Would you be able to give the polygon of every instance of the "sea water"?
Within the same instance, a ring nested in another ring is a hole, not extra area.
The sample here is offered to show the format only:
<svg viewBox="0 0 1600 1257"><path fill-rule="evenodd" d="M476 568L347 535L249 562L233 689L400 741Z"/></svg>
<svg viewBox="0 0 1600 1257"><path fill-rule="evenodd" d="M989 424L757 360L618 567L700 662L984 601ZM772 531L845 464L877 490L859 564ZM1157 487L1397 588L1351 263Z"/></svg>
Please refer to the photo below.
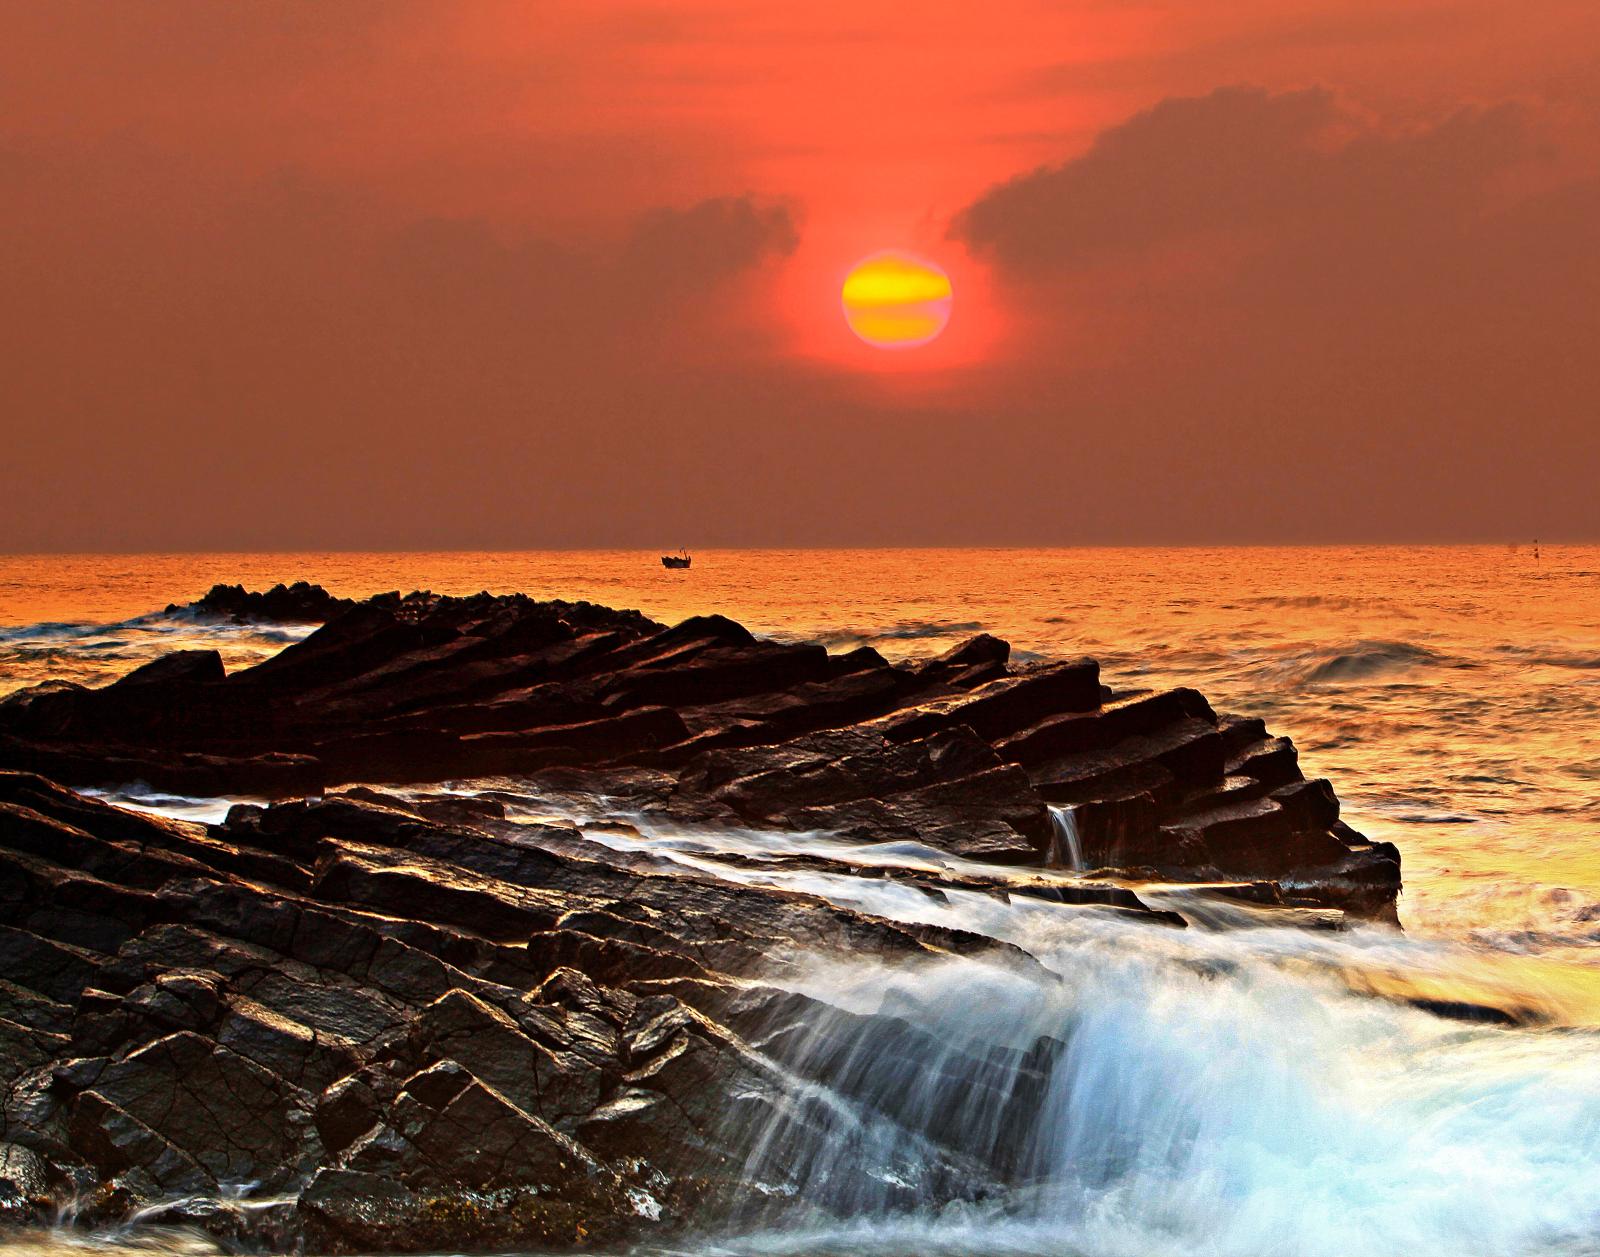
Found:
<svg viewBox="0 0 1600 1257"><path fill-rule="evenodd" d="M838 1056L839 1026L812 1027L836 1077L819 1085L825 1122L744 1130L751 1175L831 1209L843 1222L797 1229L756 1218L695 1245L691 1251L831 1253L1520 1254L1600 1251L1600 549L1482 547L1218 550L704 552L681 574L640 553L13 558L0 560L0 688L58 676L95 684L170 648L214 644L234 667L282 648L310 626L219 626L155 611L225 579L253 586L305 578L347 595L423 587L456 594L486 589L635 606L663 621L716 610L774 638L872 645L894 658L937 652L980 630L1007 637L1019 659L1095 655L1115 688L1194 685L1219 709L1257 714L1299 746L1304 770L1333 779L1351 824L1404 852L1403 934L1373 927L1337 934L1286 929L1246 906L1202 908L1182 887L1146 889L1145 899L1189 915L1187 931L1026 899L951 892L944 903L898 884L749 858L834 848L845 859L964 871L948 855L913 844L862 850L819 836L593 825L595 851L639 845L701 873L801 890L887 917L956 926L1015 945L1029 961L963 957L898 966L817 957L782 980L850 1014L887 1011L929 1047L914 1060L868 1030ZM970 1158L970 1176L1007 1157L1006 1188L957 1197L942 1188L930 1133ZM1023 1118L1002 1130L983 1098L1013 1084L1025 1059L1039 1087ZM1519 1025L1460 1022L1415 1007L1420 999L1514 1010ZM227 801L160 798L131 784L112 795L177 815L215 816ZM517 794L516 781L452 786ZM551 806L530 791L528 816Z"/></svg>

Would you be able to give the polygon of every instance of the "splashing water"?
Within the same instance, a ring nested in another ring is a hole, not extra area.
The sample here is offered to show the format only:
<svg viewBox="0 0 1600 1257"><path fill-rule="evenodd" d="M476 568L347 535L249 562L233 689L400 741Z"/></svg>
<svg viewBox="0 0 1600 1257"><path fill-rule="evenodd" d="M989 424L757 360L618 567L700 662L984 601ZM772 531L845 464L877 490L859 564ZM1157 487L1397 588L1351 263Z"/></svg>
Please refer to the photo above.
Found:
<svg viewBox="0 0 1600 1257"><path fill-rule="evenodd" d="M1340 935L1274 927L1269 911L1218 903L1218 914L1194 913L1194 888L1143 891L1151 905L1189 911L1197 926L1175 931L1035 899L949 890L941 901L887 880L805 870L718 865L718 848L745 855L762 836L649 832L647 825L633 841L699 872L812 893L890 919L954 926L1012 944L1034 960L953 957L896 964L871 958L818 960L775 984L817 1002L803 1032L750 1037L812 1086L804 1102L743 1130L750 1177L769 1184L781 1204L708 1252L1018 1253L1286 1255L1593 1253L1600 1207L1600 1021L1595 1006L1563 1007L1556 984L1496 972L1482 950L1365 928ZM1441 1019L1407 1002L1429 979L1537 1010L1547 1028L1513 1028ZM1372 977L1388 973L1418 983L1374 1000ZM806 849L836 855L850 849L812 837ZM590 836L608 848L629 840L597 830Z"/></svg>
<svg viewBox="0 0 1600 1257"><path fill-rule="evenodd" d="M1366 1002L1256 963L1206 977L1120 941L1114 952L1076 949L1059 984L960 959L896 972L861 966L815 973L810 993L877 1018L852 1026L846 1013L824 1015L791 1058L830 1075L853 1099L846 1117L810 1131L785 1118L756 1140L757 1170L789 1169L800 1195L838 1210L848 1221L799 1236L771 1231L750 1241L755 1249L1133 1254L1470 1254L1581 1251L1600 1223L1600 1044L1593 1035L1543 1036L1453 1027L1421 1012ZM946 1177L964 1167L975 1201L948 1206Z"/></svg>

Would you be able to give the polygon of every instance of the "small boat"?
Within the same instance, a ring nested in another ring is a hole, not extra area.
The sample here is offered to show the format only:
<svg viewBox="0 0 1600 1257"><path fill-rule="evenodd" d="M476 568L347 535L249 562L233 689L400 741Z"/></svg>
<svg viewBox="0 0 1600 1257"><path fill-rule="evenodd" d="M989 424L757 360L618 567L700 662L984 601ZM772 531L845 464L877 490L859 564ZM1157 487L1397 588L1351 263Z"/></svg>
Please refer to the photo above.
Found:
<svg viewBox="0 0 1600 1257"><path fill-rule="evenodd" d="M681 550L678 555L661 555L661 562L664 567L670 569L687 569L691 566L692 558L685 552Z"/></svg>

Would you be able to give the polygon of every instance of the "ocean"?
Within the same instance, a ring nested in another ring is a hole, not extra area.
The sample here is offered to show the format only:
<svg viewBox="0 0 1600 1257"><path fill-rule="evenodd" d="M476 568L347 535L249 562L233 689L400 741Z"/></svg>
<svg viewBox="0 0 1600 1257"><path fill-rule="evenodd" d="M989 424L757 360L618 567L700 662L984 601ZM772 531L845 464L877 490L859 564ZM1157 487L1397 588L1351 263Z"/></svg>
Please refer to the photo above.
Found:
<svg viewBox="0 0 1600 1257"><path fill-rule="evenodd" d="M1148 928L1074 923L1022 903L902 901L881 881L792 877L785 884L888 916L948 923L1018 943L1068 980L1061 990L997 987L960 964L921 975L818 964L813 994L867 1010L890 998L933 1033L994 1043L1070 1021L1080 1058L1043 1207L1000 1214L940 1214L815 1234L710 1239L699 1251L1332 1254L1600 1252L1600 546L1208 549L705 551L679 573L645 552L0 557L0 693L52 677L97 684L172 648L215 645L232 668L266 656L311 631L310 626L226 626L162 611L224 581L256 588L303 578L352 596L394 589L513 592L637 608L663 622L718 611L769 637L875 648L896 659L936 653L980 631L1006 638L1018 659L1094 655L1114 688L1194 686L1219 710L1257 715L1297 744L1306 775L1330 778L1352 826L1403 851L1402 935L1369 927L1334 936L1262 927L1152 936ZM1518 1027L1463 1025L1369 996L1396 988L1460 999L1485 990L1534 1014ZM768 835L646 834L676 858L736 876L716 855L776 841ZM226 801L154 799L129 782L111 796L176 814L206 815ZM1115 1145L1120 1177L1089 1192L1077 1170ZM1196 964L1214 976L1197 989Z"/></svg>
<svg viewBox="0 0 1600 1257"><path fill-rule="evenodd" d="M715 551L698 553L689 572L668 571L644 551L0 557L0 692L54 677L99 684L166 650L215 645L232 668L267 655L305 634L305 627L208 626L158 613L223 581L258 587L305 578L346 596L419 588L457 594L487 589L637 608L663 622L719 611L763 635L845 648L868 643L892 659L936 653L979 631L1005 637L1019 658L1094 655L1115 687L1194 686L1221 709L1259 715L1298 745L1307 774L1329 777L1357 829L1398 844L1406 857L1402 918L1409 931L1468 938L1515 951L1600 950L1600 548L1494 546L1213 549Z"/></svg>

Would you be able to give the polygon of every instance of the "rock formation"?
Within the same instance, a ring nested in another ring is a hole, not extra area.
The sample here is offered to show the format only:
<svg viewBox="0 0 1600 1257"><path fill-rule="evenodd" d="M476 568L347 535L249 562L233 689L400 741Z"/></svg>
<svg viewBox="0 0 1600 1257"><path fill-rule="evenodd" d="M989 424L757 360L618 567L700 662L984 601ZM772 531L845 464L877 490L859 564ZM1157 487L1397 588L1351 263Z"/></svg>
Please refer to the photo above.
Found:
<svg viewBox="0 0 1600 1257"><path fill-rule="evenodd" d="M843 870L894 879L922 895L1028 896L1161 929L1185 924L1124 884L1141 876L1232 884L1229 893L1327 919L1327 909L1392 921L1399 856L1344 827L1328 783L1302 779L1291 745L1249 719L1218 717L1194 691L1114 693L1089 659L1011 668L1005 642L980 636L934 661L893 666L875 653L766 642L715 615L664 628L635 612L514 597L385 596L344 608L296 586L297 615L324 606L326 625L272 659L228 676L212 651L171 654L99 690L53 683L0 703L0 1084L0 1222L39 1219L71 1198L82 1221L117 1221L134 1209L261 1245L327 1252L555 1248L620 1243L713 1218L759 1217L792 1192L798 1161L753 1162L748 1132L781 1128L795 1149L831 1120L812 1083L849 1095L859 1042L981 1097L997 1130L1025 1131L1059 1041L1046 1034L1026 1049L956 1061L888 1013L865 1018L824 1008L782 982L802 956L980 957L1028 971L1037 961L986 936L868 916L811 895L695 874L639 848L608 857L570 823L508 823L493 791L417 798L392 792L403 785L512 774L550 799L605 794L615 810L682 824L825 832L862 843L913 841L962 857L942 873L903 867ZM879 1096L880 1119L906 1125L914 1151L873 1178L919 1200L977 1194L1021 1176L1014 1138L978 1144ZM124 811L65 788L136 781L188 794L268 796L208 826ZM1087 878L1060 876L1062 817L1069 807ZM838 869L838 845L796 845L789 866ZM228 615L253 615L261 605L224 589L207 597Z"/></svg>
<svg viewBox="0 0 1600 1257"><path fill-rule="evenodd" d="M695 617L668 629L635 612L512 596L451 597L383 595L340 611L312 635L262 663L225 676L218 656L197 650L166 657L98 690L58 684L21 691L0 704L0 765L78 786L144 782L185 794L292 796L351 782L421 783L492 775L549 773L687 820L833 832L872 841L912 838L969 858L1005 864L1060 863L1049 805L1071 806L1085 863L1187 879L1293 879L1295 898L1390 920L1400 883L1397 851L1368 842L1338 819L1338 803L1327 781L1305 781L1288 740L1270 737L1259 720L1217 715L1195 690L1117 692L1105 687L1091 658L1011 668L1007 643L983 635L926 664L892 665L868 647L835 656L820 646L763 641L721 616ZM219 586L206 600L247 613L254 597ZM320 588L291 588L300 608L323 605Z"/></svg>
<svg viewBox="0 0 1600 1257"><path fill-rule="evenodd" d="M908 955L993 949L989 941L938 928L899 926L796 895L615 866L563 853L570 827L520 827L514 836L431 822L398 804L341 796L234 810L226 825L209 827L124 812L26 774L0 773L1 1080L5 1084L0 1203L15 1219L77 1194L86 1221L116 1221L137 1204L186 1200L154 1218L226 1228L245 1223L211 1199L242 1183L289 1202L250 1216L249 1227L324 1251L555 1245L628 1236L647 1222L679 1222L740 1206L742 1155L719 1111L734 1092L746 1109L792 1102L795 1083L757 1046L802 1013L797 998L728 975L779 971L796 948Z"/></svg>
<svg viewBox="0 0 1600 1257"><path fill-rule="evenodd" d="M320 586L301 581L291 585L279 584L266 591L249 591L242 585L217 584L198 600L188 605L168 604L165 614L187 612L199 618L240 622L265 622L307 624L320 624L355 605L352 600L334 597Z"/></svg>

